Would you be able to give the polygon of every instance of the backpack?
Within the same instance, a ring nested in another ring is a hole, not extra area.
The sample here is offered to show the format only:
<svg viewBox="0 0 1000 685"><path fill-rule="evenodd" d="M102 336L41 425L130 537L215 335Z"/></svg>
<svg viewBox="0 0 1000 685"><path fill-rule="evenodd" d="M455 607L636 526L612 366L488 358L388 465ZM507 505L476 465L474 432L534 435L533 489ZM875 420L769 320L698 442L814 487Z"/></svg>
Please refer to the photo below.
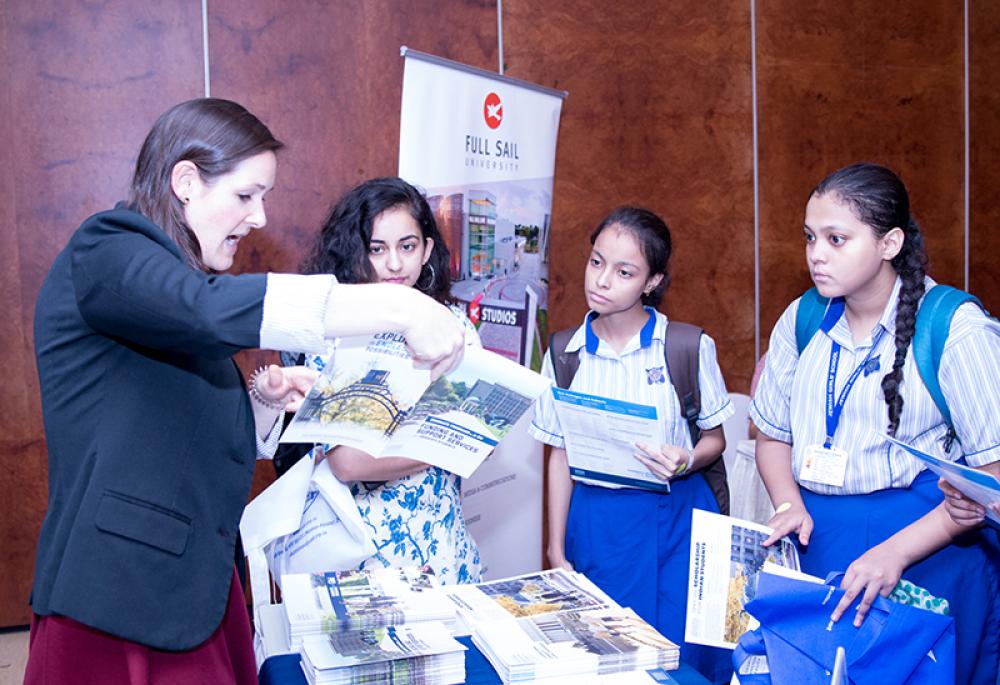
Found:
<svg viewBox="0 0 1000 685"><path fill-rule="evenodd" d="M940 386L939 375L941 359L953 316L960 305L967 302L973 302L989 315L982 303L970 293L945 285L936 285L927 291L918 308L912 345L914 358L920 377L950 429L949 434L954 440L954 431L950 411ZM822 297L814 287L804 293L799 302L796 314L796 345L800 355L814 335L820 328L828 313L836 320L843 309L843 299L835 298L832 303L828 298Z"/></svg>
<svg viewBox="0 0 1000 685"><path fill-rule="evenodd" d="M696 422L701 409L698 379L700 338L704 330L691 324L668 321L664 350L667 375L674 388L681 407L682 415L688 426L693 446L697 444L701 432ZM568 389L579 366L579 352L567 352L566 347L577 327L560 330L552 334L549 340L549 353L558 388ZM721 454L711 464L699 470L708 483L723 515L729 515L729 494L724 461Z"/></svg>

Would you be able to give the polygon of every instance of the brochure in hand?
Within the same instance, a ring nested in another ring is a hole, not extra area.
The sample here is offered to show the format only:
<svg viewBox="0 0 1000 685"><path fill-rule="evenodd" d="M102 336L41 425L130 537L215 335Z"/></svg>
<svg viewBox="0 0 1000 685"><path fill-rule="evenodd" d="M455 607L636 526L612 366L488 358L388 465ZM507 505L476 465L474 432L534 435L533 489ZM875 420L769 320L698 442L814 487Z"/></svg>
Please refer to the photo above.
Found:
<svg viewBox="0 0 1000 685"><path fill-rule="evenodd" d="M671 491L668 482L657 477L634 456L637 451L636 443L640 442L658 446L663 443L663 429L655 406L644 405L553 387L554 404L564 436L570 473L574 479L666 492Z"/></svg>
<svg viewBox="0 0 1000 685"><path fill-rule="evenodd" d="M785 537L766 549L762 544L771 534L772 529L759 524L701 510L693 509L692 518L691 549L685 636L686 642L732 649L742 634L758 625L743 607L755 597L759 574L768 563L794 571L800 570L797 548Z"/></svg>
<svg viewBox="0 0 1000 685"><path fill-rule="evenodd" d="M1000 507L1000 481L995 477L983 471L937 457L923 452L908 444L886 435L885 439L902 449L922 462L925 466L965 495L985 507L987 519L996 527L1000 524L1000 516L991 507Z"/></svg>
<svg viewBox="0 0 1000 685"><path fill-rule="evenodd" d="M313 442L354 447L375 457L403 456L443 468L467 478L492 451L551 382L545 378L505 358L476 346L467 346L462 362L454 371L432 383L429 370L416 367L405 346L405 339L397 333L385 333L341 339L335 352L281 438L281 442Z"/></svg>

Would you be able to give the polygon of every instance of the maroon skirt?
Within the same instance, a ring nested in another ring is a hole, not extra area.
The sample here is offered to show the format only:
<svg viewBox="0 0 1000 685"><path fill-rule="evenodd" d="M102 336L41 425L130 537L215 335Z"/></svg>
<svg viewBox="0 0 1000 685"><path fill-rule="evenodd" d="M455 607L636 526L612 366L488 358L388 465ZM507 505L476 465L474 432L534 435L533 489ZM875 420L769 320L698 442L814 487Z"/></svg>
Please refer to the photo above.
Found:
<svg viewBox="0 0 1000 685"><path fill-rule="evenodd" d="M206 641L194 649L178 652L158 650L101 632L69 618L58 616L33 616L29 638L29 652L24 683L28 685L176 685L256 685L258 681L252 642L252 635L244 597L234 570L227 608L221 624Z"/></svg>

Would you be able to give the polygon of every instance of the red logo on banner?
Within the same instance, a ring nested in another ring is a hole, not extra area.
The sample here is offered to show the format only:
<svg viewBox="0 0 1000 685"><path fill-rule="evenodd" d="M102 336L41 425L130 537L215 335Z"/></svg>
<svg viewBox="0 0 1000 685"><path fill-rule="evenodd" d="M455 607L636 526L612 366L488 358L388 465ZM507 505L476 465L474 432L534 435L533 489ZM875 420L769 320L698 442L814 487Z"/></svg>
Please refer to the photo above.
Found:
<svg viewBox="0 0 1000 685"><path fill-rule="evenodd" d="M479 292L468 305L467 309L468 317L473 325L478 328L481 318L481 311L480 304L485 292Z"/></svg>
<svg viewBox="0 0 1000 685"><path fill-rule="evenodd" d="M484 103L484 107L483 111L485 122L490 129L495 129L499 127L502 122L503 114L503 106L499 97L496 93L491 92L487 96Z"/></svg>

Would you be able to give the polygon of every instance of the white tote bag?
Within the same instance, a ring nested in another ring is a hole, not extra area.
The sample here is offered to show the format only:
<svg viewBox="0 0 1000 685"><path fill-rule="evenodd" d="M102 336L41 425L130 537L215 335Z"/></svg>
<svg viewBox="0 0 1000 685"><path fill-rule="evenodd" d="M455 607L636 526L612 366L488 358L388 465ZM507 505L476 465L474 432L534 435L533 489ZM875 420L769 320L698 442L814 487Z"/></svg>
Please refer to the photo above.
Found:
<svg viewBox="0 0 1000 685"><path fill-rule="evenodd" d="M332 571L353 569L376 552L349 488L334 476L325 458L315 463L310 452L246 506L241 520L240 530L249 564L251 584L255 608L270 601L270 587L268 571L278 584L282 574Z"/></svg>

